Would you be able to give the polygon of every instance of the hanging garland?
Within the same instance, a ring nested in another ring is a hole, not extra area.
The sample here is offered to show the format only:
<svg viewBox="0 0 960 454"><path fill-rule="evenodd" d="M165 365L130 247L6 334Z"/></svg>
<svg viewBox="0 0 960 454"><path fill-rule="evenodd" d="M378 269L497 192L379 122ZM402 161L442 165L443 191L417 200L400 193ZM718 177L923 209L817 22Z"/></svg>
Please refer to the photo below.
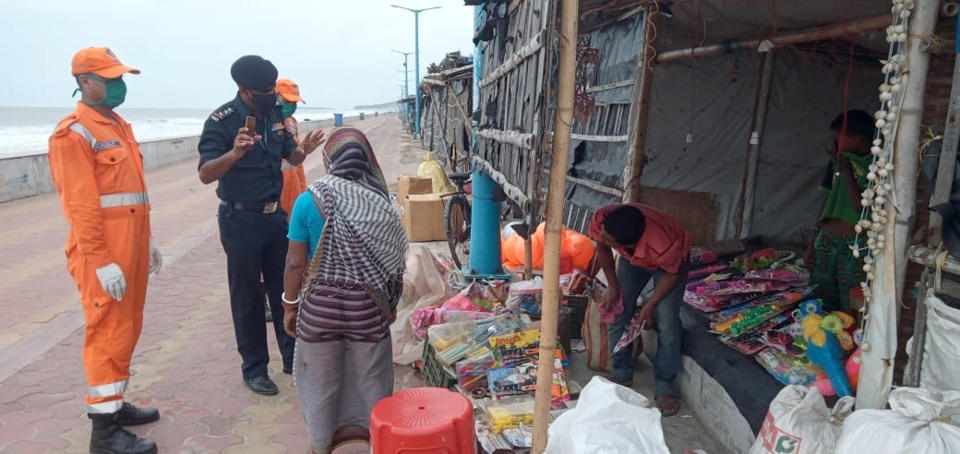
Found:
<svg viewBox="0 0 960 454"><path fill-rule="evenodd" d="M872 299L871 283L875 278L875 260L892 240L885 237L884 230L889 216L893 215L892 197L893 193L894 147L898 121L908 76L907 72L906 43L908 36L908 22L916 0L892 0L893 23L886 30L886 41L890 43L887 60L881 60L884 81L879 87L880 108L875 113L877 132L872 143L871 151L873 158L866 175L867 187L862 193L860 222L855 226L857 234L852 250L853 257L863 257L863 268L867 278L860 283L866 303ZM858 334L862 336L864 323L870 317L866 312L867 303L859 311L864 312ZM861 237L866 236L866 248L859 247ZM869 345L865 344L861 348L869 351Z"/></svg>

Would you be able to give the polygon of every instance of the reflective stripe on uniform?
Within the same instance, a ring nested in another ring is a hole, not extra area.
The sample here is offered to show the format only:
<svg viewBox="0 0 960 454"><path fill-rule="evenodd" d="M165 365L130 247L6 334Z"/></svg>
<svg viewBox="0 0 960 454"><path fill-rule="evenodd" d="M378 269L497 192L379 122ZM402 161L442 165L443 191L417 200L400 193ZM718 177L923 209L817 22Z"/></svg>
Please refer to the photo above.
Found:
<svg viewBox="0 0 960 454"><path fill-rule="evenodd" d="M297 167L293 165L284 160L281 165L281 170L288 170L296 168Z"/></svg>
<svg viewBox="0 0 960 454"><path fill-rule="evenodd" d="M128 380L123 380L117 382L101 385L89 387L88 392L89 396L95 399L100 398L104 398L123 394L127 388Z"/></svg>
<svg viewBox="0 0 960 454"><path fill-rule="evenodd" d="M101 208L108 208L135 205L141 205L149 203L148 193L143 192L136 193L119 193L100 195L100 204Z"/></svg>
<svg viewBox="0 0 960 454"><path fill-rule="evenodd" d="M86 405L88 413L95 414L111 414L120 411L123 405L123 398L115 400Z"/></svg>
<svg viewBox="0 0 960 454"><path fill-rule="evenodd" d="M77 133L88 141L91 147L91 149L95 149L97 142L96 138L82 125L77 122L73 122L69 127L70 130Z"/></svg>

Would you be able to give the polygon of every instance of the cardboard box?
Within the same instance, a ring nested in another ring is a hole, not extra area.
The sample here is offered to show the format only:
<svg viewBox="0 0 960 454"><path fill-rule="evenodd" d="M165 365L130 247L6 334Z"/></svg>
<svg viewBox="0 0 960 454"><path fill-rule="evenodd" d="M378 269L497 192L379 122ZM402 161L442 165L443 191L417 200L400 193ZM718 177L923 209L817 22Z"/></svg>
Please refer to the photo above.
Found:
<svg viewBox="0 0 960 454"><path fill-rule="evenodd" d="M409 240L413 242L442 241L446 240L446 235L443 224L444 201L437 194L414 194L408 196L401 215Z"/></svg>
<svg viewBox="0 0 960 454"><path fill-rule="evenodd" d="M398 200L401 205L405 205L407 200L407 196L410 195L431 194L433 191L433 186L432 179L428 177L422 177L415 175L401 175L398 180Z"/></svg>

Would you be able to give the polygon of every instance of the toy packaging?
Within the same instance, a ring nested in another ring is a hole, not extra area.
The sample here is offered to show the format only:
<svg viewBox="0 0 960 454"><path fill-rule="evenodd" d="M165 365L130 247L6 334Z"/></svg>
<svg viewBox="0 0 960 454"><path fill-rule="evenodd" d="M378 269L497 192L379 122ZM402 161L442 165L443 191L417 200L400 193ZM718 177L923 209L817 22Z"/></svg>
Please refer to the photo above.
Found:
<svg viewBox="0 0 960 454"><path fill-rule="evenodd" d="M755 357L758 363L769 373L782 384L787 385L795 384L802 385L808 385L814 383L818 375L824 373L823 369L811 364L806 358L794 358L784 354L775 349L768 347L757 353Z"/></svg>
<svg viewBox="0 0 960 454"><path fill-rule="evenodd" d="M530 362L514 366L500 367L489 370L487 377L490 393L495 399L501 399L505 397L531 393L535 392L537 369L537 363ZM563 367L560 359L555 359L554 364L553 384L551 388L551 404L558 405L570 400L569 389L563 374Z"/></svg>
<svg viewBox="0 0 960 454"><path fill-rule="evenodd" d="M487 380L487 372L498 365L491 351L474 358L470 358L459 361L456 365L457 383L466 391L470 392L476 389L484 389L488 387Z"/></svg>
<svg viewBox="0 0 960 454"><path fill-rule="evenodd" d="M767 347L765 340L766 334L774 329L779 328L791 323L792 319L791 315L781 314L770 319L758 326L755 330L739 335L724 335L719 337L719 340L726 345L742 353L749 355L754 354Z"/></svg>

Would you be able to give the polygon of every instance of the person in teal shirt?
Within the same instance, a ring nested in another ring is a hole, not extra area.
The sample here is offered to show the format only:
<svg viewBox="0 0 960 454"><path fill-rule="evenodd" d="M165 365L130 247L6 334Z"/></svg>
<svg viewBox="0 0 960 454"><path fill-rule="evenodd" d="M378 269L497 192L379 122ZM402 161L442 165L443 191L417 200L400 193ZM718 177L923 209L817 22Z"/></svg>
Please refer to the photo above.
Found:
<svg viewBox="0 0 960 454"><path fill-rule="evenodd" d="M311 191L306 191L297 198L294 204L289 222L288 239L308 245L307 257L309 261L312 257L316 249L324 224L324 220L318 210Z"/></svg>

